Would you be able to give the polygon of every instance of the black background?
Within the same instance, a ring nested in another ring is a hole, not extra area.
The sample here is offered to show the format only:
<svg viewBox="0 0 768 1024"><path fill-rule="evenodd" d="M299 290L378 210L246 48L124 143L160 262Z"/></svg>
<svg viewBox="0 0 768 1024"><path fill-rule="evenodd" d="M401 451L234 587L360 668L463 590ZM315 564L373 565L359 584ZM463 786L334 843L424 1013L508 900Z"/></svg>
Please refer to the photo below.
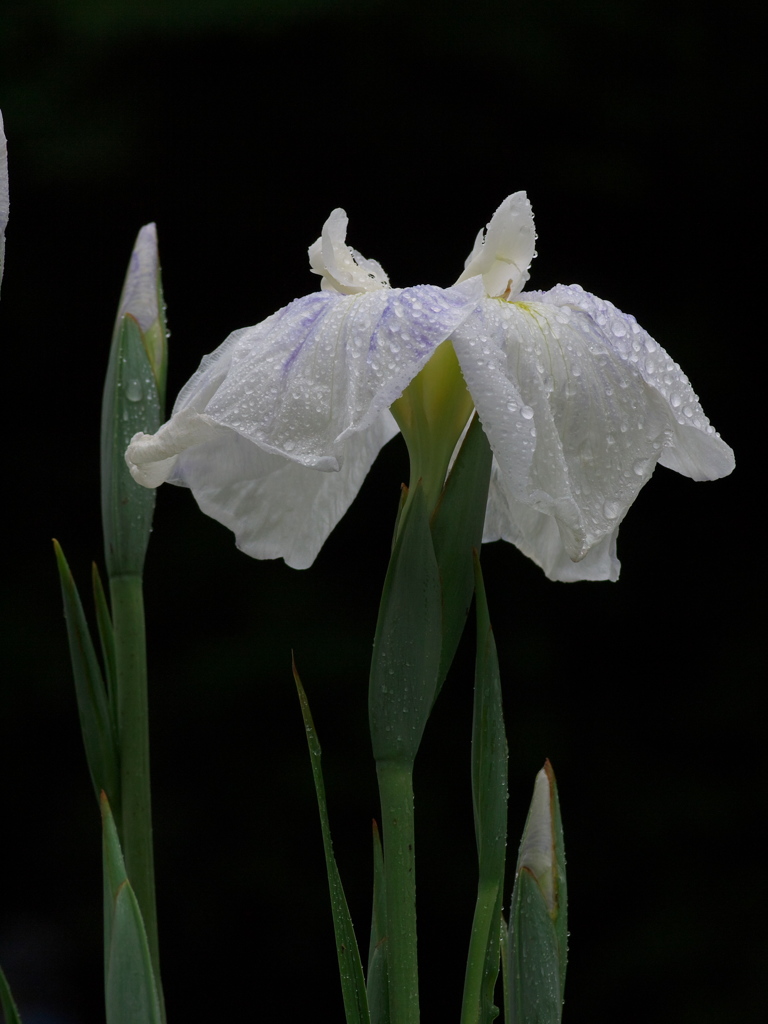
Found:
<svg viewBox="0 0 768 1024"><path fill-rule="evenodd" d="M394 285L453 282L481 226L510 191L529 191L539 238L531 288L575 281L632 314L682 365L740 464L732 477L705 486L659 468L621 528L619 583L556 585L507 544L485 548L484 565L502 670L510 748L510 847L516 848L535 773L548 755L560 780L569 868L571 949L565 1022L756 1022L763 1002L765 882L757 827L763 813L764 725L757 614L763 549L759 499L760 301L752 281L755 31L738 2L708 16L693 2L404 3L395 2L35 2L15 0L0 12L0 100L9 141L11 209L0 315L6 394L3 643L6 667L0 697L0 955L27 1024L92 1024L102 1019L100 829L80 742L50 537L58 536L85 590L91 558L99 559L98 430L101 382L123 272L139 226L157 221L171 332L170 398L223 337L316 287L305 253L333 207L348 210L350 243L386 268ZM308 572L249 560L183 490L161 488L147 566L156 847L163 971L169 1021L342 1017L318 820L289 660L294 649L322 739L336 851L362 946L368 943L371 818L379 813L367 732L366 671L399 484L408 471L399 437L381 455L352 508ZM428 1024L457 1018L476 880L468 767L472 643L466 642L429 726L416 777L423 1019Z"/></svg>

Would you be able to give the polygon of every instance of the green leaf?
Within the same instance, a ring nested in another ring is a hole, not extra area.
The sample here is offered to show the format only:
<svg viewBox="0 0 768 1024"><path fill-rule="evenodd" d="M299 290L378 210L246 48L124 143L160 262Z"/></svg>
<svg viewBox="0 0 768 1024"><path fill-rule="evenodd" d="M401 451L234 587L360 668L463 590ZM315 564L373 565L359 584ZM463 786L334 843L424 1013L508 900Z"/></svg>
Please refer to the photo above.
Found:
<svg viewBox="0 0 768 1024"><path fill-rule="evenodd" d="M500 963L501 919L507 832L507 748L504 724L499 667L479 561L475 552L477 643L472 745L472 786L476 840L478 851L478 891L467 965L461 1024L488 1024L499 1015L494 998Z"/></svg>
<svg viewBox="0 0 768 1024"><path fill-rule="evenodd" d="M0 1007L2 1007L5 1019L5 1024L21 1024L21 1019L17 1008L12 996L10 988L2 968L0 968Z"/></svg>
<svg viewBox="0 0 768 1024"><path fill-rule="evenodd" d="M117 724L115 720L116 706L116 681L117 675L115 646L113 625L105 593L97 565L93 562L92 569L92 583L97 622L105 671L109 706L113 717L113 725L117 732Z"/></svg>
<svg viewBox="0 0 768 1024"><path fill-rule="evenodd" d="M402 764L413 763L434 701L440 663L441 641L441 599L439 575L420 481L402 514L400 530L391 557L384 585L375 635L369 687L369 716L374 757L378 761L388 760Z"/></svg>
<svg viewBox="0 0 768 1024"><path fill-rule="evenodd" d="M507 771L508 754L503 714L502 693L498 660L479 560L475 551L477 643L472 745L472 785L475 826L480 877L492 879L503 887L503 879L507 840L507 802L508 794Z"/></svg>
<svg viewBox="0 0 768 1024"><path fill-rule="evenodd" d="M108 575L141 575L150 533L156 492L141 486L132 479L125 461L125 451L133 435L138 432L154 433L159 429L161 418L160 400L153 370L148 358L139 324L128 314L117 323L111 349L102 403L101 456L102 517Z"/></svg>
<svg viewBox="0 0 768 1024"><path fill-rule="evenodd" d="M509 931L506 920L502 912L500 923L500 944L503 987L503 1005L505 1009L505 1024L509 1024L510 991L509 990L509 968L510 964L509 945Z"/></svg>
<svg viewBox="0 0 768 1024"><path fill-rule="evenodd" d="M464 628L474 589L473 549L480 550L487 504L492 455L489 443L478 417L475 415L452 468L432 520L431 526L435 553L440 575L443 606L442 630L443 642L439 675L438 692L451 665Z"/></svg>
<svg viewBox="0 0 768 1024"><path fill-rule="evenodd" d="M564 852L557 788L550 763L546 762L545 767L537 775L533 798L521 844L511 905L507 953L508 1004L507 1017L511 1024L561 1024L567 955L567 901Z"/></svg>
<svg viewBox="0 0 768 1024"><path fill-rule="evenodd" d="M330 894L343 999L347 1024L369 1024L370 1020L362 965L352 922L333 850L321 764L321 749L303 686L294 663L293 672L301 707L306 733L319 812Z"/></svg>
<svg viewBox="0 0 768 1024"><path fill-rule="evenodd" d="M389 1005L387 957L388 944L386 934L386 879L382 846L378 826L374 820L373 825L373 847L374 871L373 902L367 978L367 993L371 1024L390 1024Z"/></svg>
<svg viewBox="0 0 768 1024"><path fill-rule="evenodd" d="M107 797L103 793L101 800L103 831L104 888L106 1024L163 1024L158 989L152 969L147 938L137 900L125 872L124 862L114 821Z"/></svg>
<svg viewBox="0 0 768 1024"><path fill-rule="evenodd" d="M119 807L120 797L118 744L109 709L107 695L80 598L71 572L58 541L53 542L61 584L64 607L80 722L89 770L97 800L102 790L107 792L115 805Z"/></svg>

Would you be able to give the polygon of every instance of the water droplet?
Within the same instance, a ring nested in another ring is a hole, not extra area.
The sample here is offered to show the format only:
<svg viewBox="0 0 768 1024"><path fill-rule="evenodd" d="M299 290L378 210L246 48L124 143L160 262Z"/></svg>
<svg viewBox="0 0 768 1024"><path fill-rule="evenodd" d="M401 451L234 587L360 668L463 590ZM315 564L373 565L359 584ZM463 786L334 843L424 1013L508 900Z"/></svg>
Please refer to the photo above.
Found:
<svg viewBox="0 0 768 1024"><path fill-rule="evenodd" d="M127 399L132 402L137 402L141 400L143 396L143 391L140 381L136 380L129 380L125 387L125 394Z"/></svg>
<svg viewBox="0 0 768 1024"><path fill-rule="evenodd" d="M524 405L521 409L521 414L524 418L528 420L532 419L534 415L534 411L530 406Z"/></svg>
<svg viewBox="0 0 768 1024"><path fill-rule="evenodd" d="M603 512L606 519L612 520L617 518L621 511L621 507L618 502L610 501L606 501L603 506Z"/></svg>

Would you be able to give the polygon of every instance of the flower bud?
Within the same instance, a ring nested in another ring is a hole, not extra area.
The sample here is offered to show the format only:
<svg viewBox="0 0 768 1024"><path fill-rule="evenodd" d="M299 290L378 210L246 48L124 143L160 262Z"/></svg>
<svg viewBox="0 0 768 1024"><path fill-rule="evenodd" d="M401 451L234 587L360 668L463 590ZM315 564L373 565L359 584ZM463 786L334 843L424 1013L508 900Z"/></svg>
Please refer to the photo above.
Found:
<svg viewBox="0 0 768 1024"><path fill-rule="evenodd" d="M563 838L556 784L551 766L548 761L536 777L534 792L520 848L511 905L507 954L509 1001L507 1017L514 1024L535 1020L541 1024L559 1024L561 1019L567 954L567 902Z"/></svg>

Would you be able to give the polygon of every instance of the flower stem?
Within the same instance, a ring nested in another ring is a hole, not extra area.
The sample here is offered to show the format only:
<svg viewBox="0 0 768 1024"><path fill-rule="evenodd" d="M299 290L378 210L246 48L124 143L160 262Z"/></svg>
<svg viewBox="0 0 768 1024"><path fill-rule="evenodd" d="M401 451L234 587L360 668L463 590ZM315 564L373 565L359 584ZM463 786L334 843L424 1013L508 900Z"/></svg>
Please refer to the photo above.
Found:
<svg viewBox="0 0 768 1024"><path fill-rule="evenodd" d="M419 1024L419 1010L415 886L414 816L412 776L413 764L387 760L377 762L377 768L382 814L385 880L386 884L387 958L389 985L390 1024Z"/></svg>
<svg viewBox="0 0 768 1024"><path fill-rule="evenodd" d="M161 993L153 855L151 809L145 621L141 576L132 574L114 576L109 580L115 641L117 726L119 739L121 782L121 797L120 834L127 876L135 893L143 919L156 985Z"/></svg>

